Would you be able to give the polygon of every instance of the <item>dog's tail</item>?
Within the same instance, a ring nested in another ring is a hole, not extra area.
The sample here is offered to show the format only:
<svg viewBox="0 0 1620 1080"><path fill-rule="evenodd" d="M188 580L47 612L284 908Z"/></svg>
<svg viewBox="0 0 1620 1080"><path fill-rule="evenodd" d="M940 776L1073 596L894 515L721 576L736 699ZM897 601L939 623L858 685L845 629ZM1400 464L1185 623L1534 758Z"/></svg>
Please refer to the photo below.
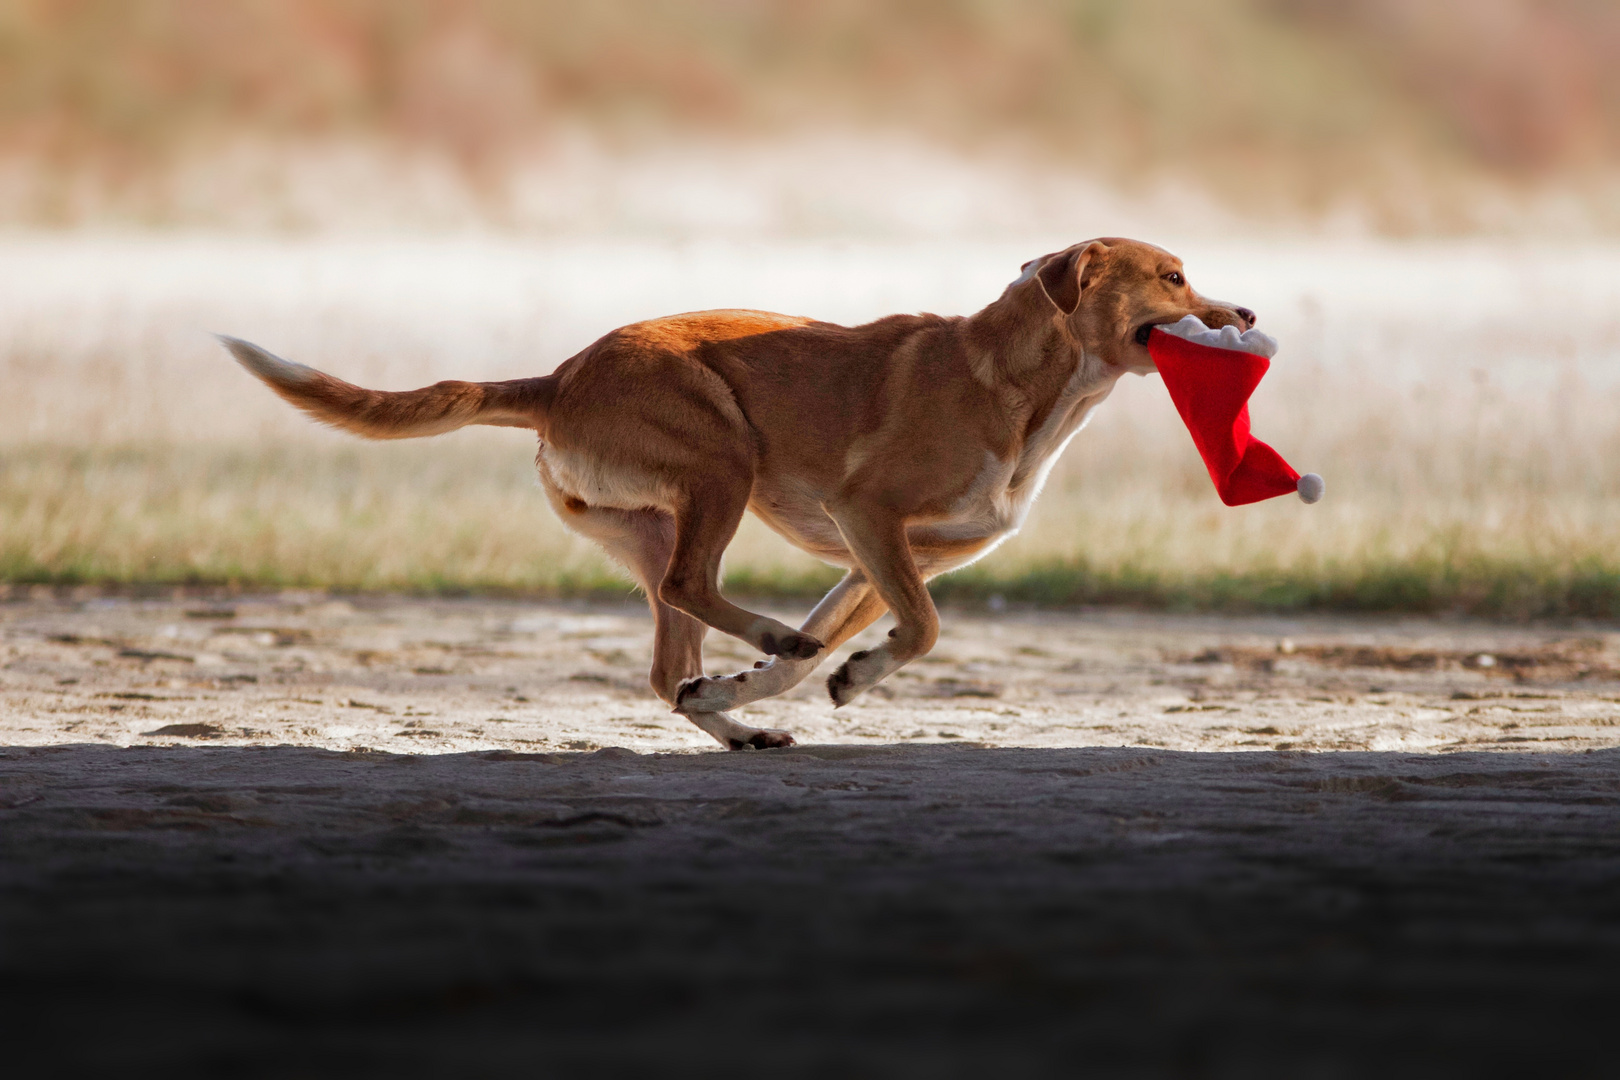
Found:
<svg viewBox="0 0 1620 1080"><path fill-rule="evenodd" d="M529 428L545 434L548 413L557 390L558 376L483 383L444 381L422 389L403 392L376 391L359 387L304 365L284 360L246 341L221 335L220 340L236 360L284 399L323 423L372 439L394 439L439 435L471 424Z"/></svg>

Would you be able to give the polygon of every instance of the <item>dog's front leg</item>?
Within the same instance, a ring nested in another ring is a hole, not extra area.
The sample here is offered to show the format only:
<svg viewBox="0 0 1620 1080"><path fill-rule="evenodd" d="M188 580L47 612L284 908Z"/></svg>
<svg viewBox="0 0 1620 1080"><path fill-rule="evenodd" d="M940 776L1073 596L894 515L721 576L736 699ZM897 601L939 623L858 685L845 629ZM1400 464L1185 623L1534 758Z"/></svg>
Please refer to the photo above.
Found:
<svg viewBox="0 0 1620 1080"><path fill-rule="evenodd" d="M843 706L908 662L929 652L938 638L938 615L912 554L903 517L884 507L856 500L825 508L838 527L848 547L884 604L895 614L896 624L887 641L873 649L856 652L828 678L827 687L835 706Z"/></svg>
<svg viewBox="0 0 1620 1080"><path fill-rule="evenodd" d="M812 611L800 631L826 644L825 650L806 661L777 656L756 665L753 669L723 676L700 676L684 680L677 692L678 707L724 711L780 694L794 687L812 672L830 651L860 632L881 616L886 608L864 573L857 569L849 572Z"/></svg>

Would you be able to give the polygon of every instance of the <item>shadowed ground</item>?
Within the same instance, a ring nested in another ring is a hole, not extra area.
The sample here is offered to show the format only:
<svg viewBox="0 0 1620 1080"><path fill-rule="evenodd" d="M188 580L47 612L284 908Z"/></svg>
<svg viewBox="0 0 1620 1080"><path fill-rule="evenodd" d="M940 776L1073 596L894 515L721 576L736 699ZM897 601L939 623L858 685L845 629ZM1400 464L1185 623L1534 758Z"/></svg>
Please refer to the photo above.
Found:
<svg viewBox="0 0 1620 1080"><path fill-rule="evenodd" d="M645 757L632 754L394 756L290 748L178 750L74 746L10 751L3 760L3 967L13 1028L64 1068L197 1067L238 1075L423 1069L448 1074L704 1061L723 1072L997 1075L1096 1066L1141 1073L1347 1075L1377 1066L1600 1068L1620 941L1620 755L1195 754L1133 750L822 747L761 754Z"/></svg>
<svg viewBox="0 0 1620 1080"><path fill-rule="evenodd" d="M852 719L818 719L837 740L748 755L683 751L684 730L634 727L656 711L594 651L640 617L613 611L391 601L355 612L278 602L272 631L194 600L133 605L34 603L4 607L7 747L0 751L0 970L11 1060L38 1072L291 1075L673 1072L697 1062L714 1075L1279 1074L1606 1072L1620 938L1620 719L1605 633L1493 629L1485 625L1295 624L1281 653L1270 623L1080 616L948 617L947 661ZM1248 742L1399 739L1430 751L1236 749ZM569 753L536 745L608 730L609 721L653 745ZM481 660L463 632L473 624L518 637ZM1105 714L1121 738L1208 747L1052 745L1101 738ZM352 649L391 626L394 654L359 666ZM808 694L778 708L809 720L823 708ZM512 628L520 612L551 619L528 640ZM483 716L504 699L516 734ZM410 641L430 638L443 656L429 665ZM935 734L977 722L973 744ZM511 671L543 654L551 658L516 684Z"/></svg>

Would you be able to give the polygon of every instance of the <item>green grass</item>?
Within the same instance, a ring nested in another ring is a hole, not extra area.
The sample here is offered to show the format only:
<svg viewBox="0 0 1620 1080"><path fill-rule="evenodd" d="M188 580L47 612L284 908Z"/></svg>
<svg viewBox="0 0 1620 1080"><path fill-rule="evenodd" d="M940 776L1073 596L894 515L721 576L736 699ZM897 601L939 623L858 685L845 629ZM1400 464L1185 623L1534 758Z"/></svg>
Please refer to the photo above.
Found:
<svg viewBox="0 0 1620 1080"><path fill-rule="evenodd" d="M1561 617L1620 618L1620 559L1571 565L1504 559L1477 558L1457 564L1438 560L1413 563L1368 562L1327 567L1317 571L1288 568L1242 572L1221 571L1182 575L1160 568L1121 572L1092 570L1083 560L1062 560L1000 572L976 567L934 582L931 592L942 602L976 602L994 598L1042 606L1115 605L1181 611L1262 612L1334 611L1457 614L1514 619Z"/></svg>
<svg viewBox="0 0 1620 1080"><path fill-rule="evenodd" d="M112 448L33 445L0 450L0 582L27 586L302 588L447 594L626 597L633 591L626 577L554 519L537 490L526 456L498 438L373 446L323 442L214 446L150 444ZM1598 496L1571 506L1547 493L1507 492L1495 504L1412 505L1401 493L1342 491L1336 501L1306 509L1290 499L1237 510L1219 507L1203 479L1160 464L1155 499L1139 494L1146 478L1087 481L1087 452L1065 462L1025 533L979 563L932 583L937 599L958 604L1115 605L1184 611L1269 612L1316 611L1460 613L1501 618L1620 617L1620 547L1612 543L1614 500ZM726 587L732 594L808 600L833 585L839 572L808 559L749 519L728 556Z"/></svg>
<svg viewBox="0 0 1620 1080"><path fill-rule="evenodd" d="M1185 574L1162 568L1097 570L1082 560L1056 560L1035 565L978 566L936 579L929 588L941 604L975 605L1008 603L1040 607L1111 606L1183 612L1266 613L1311 612L1445 614L1517 620L1548 618L1620 619L1620 565L1594 561L1574 566L1479 558L1464 564L1361 564L1311 572L1295 570ZM0 561L0 584L115 588L194 587L240 590L316 589L341 592L388 591L435 595L491 595L561 598L619 599L635 592L626 578L609 567L547 570L537 564L531 573L476 574L456 565L383 577L368 573L344 576L286 570L274 564L221 562L210 566L155 562L136 573L94 551L52 563L9 550ZM730 595L810 601L824 594L841 576L834 568L757 569L745 567L727 572L724 585Z"/></svg>

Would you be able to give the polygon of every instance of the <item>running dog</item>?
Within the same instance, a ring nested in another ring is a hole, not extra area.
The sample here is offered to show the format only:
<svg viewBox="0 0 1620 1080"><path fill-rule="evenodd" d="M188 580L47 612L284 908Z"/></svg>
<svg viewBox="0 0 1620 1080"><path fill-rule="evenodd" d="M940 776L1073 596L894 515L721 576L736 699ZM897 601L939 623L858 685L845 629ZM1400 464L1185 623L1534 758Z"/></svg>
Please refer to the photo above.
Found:
<svg viewBox="0 0 1620 1080"><path fill-rule="evenodd" d="M979 559L1020 528L1058 455L1125 373L1153 373L1147 344L1152 327L1195 315L1211 328L1254 326L1253 311L1200 296L1187 282L1181 261L1160 248L1127 239L1104 237L1029 261L1000 297L972 316L894 315L855 328L759 311L719 310L672 316L615 329L543 377L484 383L449 381L406 393L366 390L230 337L221 340L238 361L280 396L320 421L372 439L433 436L475 423L536 430L538 477L564 524L598 543L646 589L655 623L651 687L673 709L730 749L784 747L795 742L788 732L744 726L727 712L798 685L834 649L890 610L897 623L881 645L851 654L826 681L835 708L846 704L935 645L939 621L925 581ZM797 547L848 572L798 630L729 602L718 587L721 558L747 509ZM770 658L734 675L704 676L701 644L710 627L742 640Z"/></svg>

